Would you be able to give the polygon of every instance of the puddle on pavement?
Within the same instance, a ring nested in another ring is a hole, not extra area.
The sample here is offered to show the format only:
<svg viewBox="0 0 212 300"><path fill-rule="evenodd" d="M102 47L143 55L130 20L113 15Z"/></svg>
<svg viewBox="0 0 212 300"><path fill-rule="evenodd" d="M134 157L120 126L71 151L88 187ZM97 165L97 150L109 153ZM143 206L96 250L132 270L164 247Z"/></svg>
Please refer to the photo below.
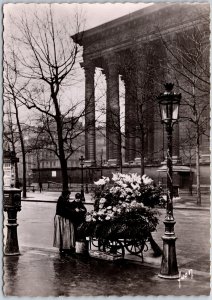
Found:
<svg viewBox="0 0 212 300"><path fill-rule="evenodd" d="M139 264L135 264L124 261L116 263L93 259L86 257L73 256L63 257L56 253L54 254L33 249L18 257L4 257L4 292L6 296L98 296L102 295L105 296L118 295L116 296L130 295L134 296L139 295L205 295L209 294L209 279L204 282L200 281L181 281L181 286L179 289L179 282L175 280L168 281L159 279L157 275L158 269L152 268Z"/></svg>

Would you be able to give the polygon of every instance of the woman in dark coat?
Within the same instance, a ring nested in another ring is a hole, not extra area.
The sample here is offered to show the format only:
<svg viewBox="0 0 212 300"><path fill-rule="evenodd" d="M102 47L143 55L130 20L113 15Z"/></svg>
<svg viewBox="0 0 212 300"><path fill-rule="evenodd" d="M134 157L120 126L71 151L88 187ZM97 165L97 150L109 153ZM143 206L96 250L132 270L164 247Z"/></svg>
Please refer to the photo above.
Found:
<svg viewBox="0 0 212 300"><path fill-rule="evenodd" d="M73 208L74 206L75 212L73 216L73 222L75 230L75 237L78 241L82 238L81 234L79 234L78 230L77 230L79 226L83 223L84 223L87 210L84 205L81 199L81 194L76 192L74 201L72 203Z"/></svg>
<svg viewBox="0 0 212 300"><path fill-rule="evenodd" d="M75 249L75 233L73 221L74 218L75 208L71 202L69 202L69 198L70 192L68 191L63 191L61 196L59 197L56 208L56 214L54 218L54 237L53 246L59 248L61 253L62 252L70 252L70 251Z"/></svg>

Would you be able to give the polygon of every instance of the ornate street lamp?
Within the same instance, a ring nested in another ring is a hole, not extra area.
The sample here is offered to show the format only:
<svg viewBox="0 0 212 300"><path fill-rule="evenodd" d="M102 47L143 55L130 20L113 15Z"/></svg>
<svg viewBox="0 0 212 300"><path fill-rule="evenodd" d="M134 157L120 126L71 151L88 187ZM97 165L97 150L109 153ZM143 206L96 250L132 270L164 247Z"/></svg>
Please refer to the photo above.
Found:
<svg viewBox="0 0 212 300"><path fill-rule="evenodd" d="M85 201L84 192L84 187L83 172L84 158L82 155L79 160L80 161L81 169L81 197L82 201Z"/></svg>
<svg viewBox="0 0 212 300"><path fill-rule="evenodd" d="M165 126L167 134L167 198L167 207L166 216L164 222L165 228L165 232L162 237L163 243L163 254L160 273L158 277L169 279L175 279L179 278L179 275L177 263L175 243L177 238L174 231L175 220L173 214L173 185L172 162L172 141L173 125L178 122L179 114L179 107L181 98L181 94L177 94L172 91L174 84L170 83L165 83L165 92L160 94L157 98L159 104L161 117L161 121Z"/></svg>

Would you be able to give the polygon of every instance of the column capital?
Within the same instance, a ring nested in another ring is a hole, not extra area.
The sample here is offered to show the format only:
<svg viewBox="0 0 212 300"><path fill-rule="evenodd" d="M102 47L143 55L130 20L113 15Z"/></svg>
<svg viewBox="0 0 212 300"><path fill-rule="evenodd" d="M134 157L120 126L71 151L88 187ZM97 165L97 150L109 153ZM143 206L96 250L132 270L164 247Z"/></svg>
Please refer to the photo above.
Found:
<svg viewBox="0 0 212 300"><path fill-rule="evenodd" d="M90 74L94 74L95 72L95 65L93 61L89 60L86 60L82 62L81 61L80 65L85 71L85 75L89 73Z"/></svg>

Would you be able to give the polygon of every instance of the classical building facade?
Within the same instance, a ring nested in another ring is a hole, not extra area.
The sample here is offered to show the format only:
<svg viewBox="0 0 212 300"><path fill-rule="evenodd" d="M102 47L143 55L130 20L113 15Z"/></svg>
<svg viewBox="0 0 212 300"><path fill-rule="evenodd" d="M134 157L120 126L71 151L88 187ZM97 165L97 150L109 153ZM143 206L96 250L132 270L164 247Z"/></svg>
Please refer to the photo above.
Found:
<svg viewBox="0 0 212 300"><path fill-rule="evenodd" d="M107 88L106 103L106 158L109 165L119 165L122 158L121 143L122 135L120 129L119 80L123 80L125 87L125 162L139 164L140 157L144 156L146 163L156 162L160 164L165 159L166 139L165 132L161 123L157 104L155 100L156 96L163 91L163 83L171 81L177 82L174 70L177 64L175 56L169 50L164 41L176 41L181 34L187 34L195 28L205 33L204 43L209 44L209 22L209 4L163 4L153 5L81 33L72 36L73 40L83 47L83 60L81 64L85 72L85 107L86 111L85 122L86 129L85 138L85 157L88 165L95 165L96 160L95 107L95 94L94 77L96 68L100 68L105 76ZM173 150L174 160L178 163L182 152L180 148L181 138L185 137L185 123L181 122L175 126L173 136ZM209 147L209 139L203 137L201 148L202 157L208 159ZM175 84L179 92L179 86L185 84L178 76L179 85ZM185 112L189 108L184 105L181 109ZM187 96L182 91L182 98ZM207 61L209 66L209 51ZM209 96L204 101L209 102Z"/></svg>

